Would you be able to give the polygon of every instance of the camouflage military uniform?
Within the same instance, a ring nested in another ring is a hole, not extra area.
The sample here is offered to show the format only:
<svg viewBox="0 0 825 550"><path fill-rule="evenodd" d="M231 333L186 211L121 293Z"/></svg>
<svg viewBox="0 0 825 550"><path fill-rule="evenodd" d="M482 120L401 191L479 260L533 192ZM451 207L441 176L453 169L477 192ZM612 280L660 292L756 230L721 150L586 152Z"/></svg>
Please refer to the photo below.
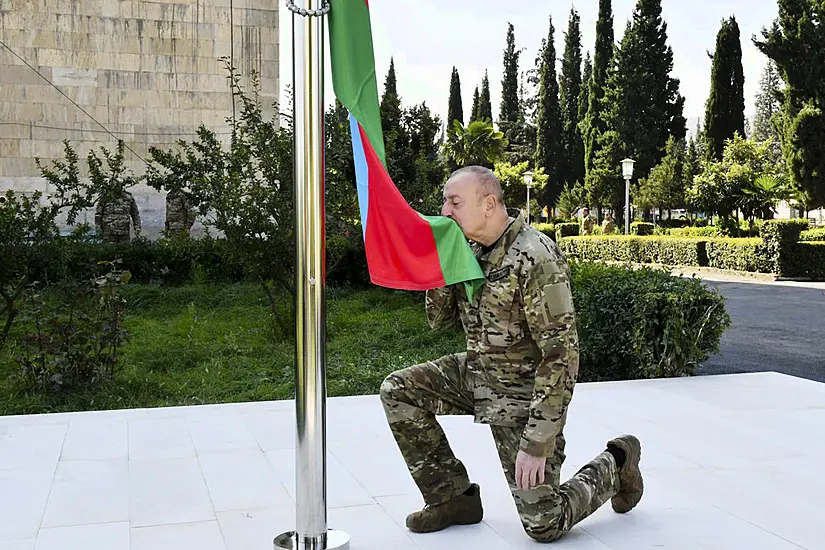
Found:
<svg viewBox="0 0 825 550"><path fill-rule="evenodd" d="M521 215L510 214L516 217L496 244L486 250L476 246L476 254L488 280L469 302L461 284L427 292L426 307L430 324L435 327L460 320L467 335L467 351L391 373L381 386L381 397L389 424L411 473L428 505L441 504L469 489L470 481L463 463L455 457L435 415L473 414L476 422L490 424L501 462L526 533L536 540L549 541L557 539L617 493L619 481L615 459L606 451L581 469L570 481L560 484L560 469L565 457L563 429L579 366L578 341L567 263L552 240L523 222ZM515 464L518 450L546 458L545 482L528 490L518 490L515 478Z"/></svg>
<svg viewBox="0 0 825 550"><path fill-rule="evenodd" d="M602 227L602 233L606 235L615 233L615 224L613 220L612 219L610 220L604 220Z"/></svg>
<svg viewBox="0 0 825 550"><path fill-rule="evenodd" d="M589 214L582 218L581 227L581 235L591 235L593 232L593 228L596 222L593 219Z"/></svg>
<svg viewBox="0 0 825 550"><path fill-rule="evenodd" d="M113 242L118 243L129 242L131 238L131 225L134 224L135 235L139 236L141 232L141 221L135 198L128 192L124 191L113 200L107 201L103 198L99 201L96 209L95 220L96 230L104 242Z"/></svg>
<svg viewBox="0 0 825 550"><path fill-rule="evenodd" d="M166 213L165 232L167 236L180 235L188 235L190 230L194 223L195 219L195 212L184 192L180 190L173 190L168 193L166 199Z"/></svg>

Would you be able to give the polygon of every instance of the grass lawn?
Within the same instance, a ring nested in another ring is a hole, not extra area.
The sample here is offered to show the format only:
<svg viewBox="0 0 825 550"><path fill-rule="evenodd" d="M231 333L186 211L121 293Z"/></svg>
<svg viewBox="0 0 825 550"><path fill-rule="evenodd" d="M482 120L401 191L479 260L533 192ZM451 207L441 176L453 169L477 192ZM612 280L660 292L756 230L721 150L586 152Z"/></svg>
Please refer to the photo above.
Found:
<svg viewBox="0 0 825 550"><path fill-rule="evenodd" d="M19 341L28 326L22 322L15 324L10 345L0 355L0 411L1 415L285 399L294 397L294 343L291 336L273 336L268 308L262 290L254 284L221 285L193 285L173 288L130 284L126 289L129 312L126 324L130 337L113 381L98 390L56 395L24 390L15 378L14 341ZM422 294L378 289L352 291L329 288L327 304L327 379L329 396L376 393L383 378L392 370L464 349L464 337L460 330L430 331L425 319Z"/></svg>

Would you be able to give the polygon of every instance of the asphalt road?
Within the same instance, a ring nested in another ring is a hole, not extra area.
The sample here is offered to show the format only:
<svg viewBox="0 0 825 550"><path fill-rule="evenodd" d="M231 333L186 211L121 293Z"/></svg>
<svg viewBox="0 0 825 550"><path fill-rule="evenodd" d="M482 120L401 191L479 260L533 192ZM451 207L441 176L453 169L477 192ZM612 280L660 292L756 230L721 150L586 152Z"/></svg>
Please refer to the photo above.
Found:
<svg viewBox="0 0 825 550"><path fill-rule="evenodd" d="M696 374L721 374L768 371L775 371L825 383L825 288L810 288L770 283L766 284L705 281L708 286L717 288L727 299L726 306L732 318L732 325L722 337L720 353L712 357L698 370Z"/></svg>

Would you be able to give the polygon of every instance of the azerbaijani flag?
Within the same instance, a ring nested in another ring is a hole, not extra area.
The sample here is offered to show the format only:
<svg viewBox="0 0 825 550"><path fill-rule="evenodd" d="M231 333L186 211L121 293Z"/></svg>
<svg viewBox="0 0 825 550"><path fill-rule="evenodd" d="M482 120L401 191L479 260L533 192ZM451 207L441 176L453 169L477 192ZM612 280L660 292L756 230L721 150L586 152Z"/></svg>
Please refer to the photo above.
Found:
<svg viewBox="0 0 825 550"><path fill-rule="evenodd" d="M442 216L425 216L412 209L394 184L387 171L380 113L368 0L335 0L330 2L329 27L331 66L334 92L349 113L359 204L368 266L372 282L383 287L408 290L426 290L464 282L469 296L484 282L484 275L462 231L454 221Z"/></svg>

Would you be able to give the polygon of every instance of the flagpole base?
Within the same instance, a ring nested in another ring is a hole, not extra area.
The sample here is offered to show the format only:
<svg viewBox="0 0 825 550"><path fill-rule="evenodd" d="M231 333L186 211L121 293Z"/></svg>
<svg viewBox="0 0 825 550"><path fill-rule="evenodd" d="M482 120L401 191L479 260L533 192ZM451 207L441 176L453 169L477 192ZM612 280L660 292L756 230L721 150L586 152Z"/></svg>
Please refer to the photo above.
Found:
<svg viewBox="0 0 825 550"><path fill-rule="evenodd" d="M290 531L283 533L275 538L273 542L275 550L283 549L286 550L350 550L350 539L349 535L341 531L329 529L327 532L326 546L322 541L305 541L303 546L298 546L296 539L296 531Z"/></svg>

